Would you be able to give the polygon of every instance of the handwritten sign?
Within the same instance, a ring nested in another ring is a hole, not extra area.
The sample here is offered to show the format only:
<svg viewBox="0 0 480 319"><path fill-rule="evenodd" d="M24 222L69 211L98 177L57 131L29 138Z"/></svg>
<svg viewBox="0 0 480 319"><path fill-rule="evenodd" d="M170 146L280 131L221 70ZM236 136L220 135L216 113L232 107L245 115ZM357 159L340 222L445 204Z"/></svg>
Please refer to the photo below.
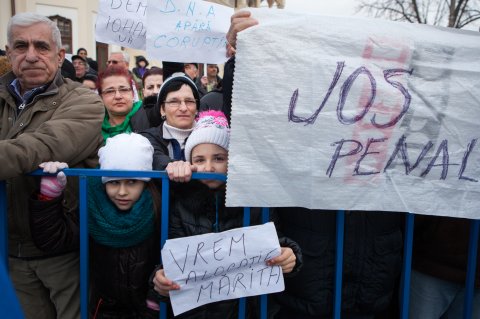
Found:
<svg viewBox="0 0 480 319"><path fill-rule="evenodd" d="M145 50L146 46L146 22L147 0L99 0L99 10L96 22L96 41L106 43L113 44L136 49Z"/></svg>
<svg viewBox="0 0 480 319"><path fill-rule="evenodd" d="M480 51L480 34L476 32L378 20L291 14L284 12L269 13L268 17L261 11L252 11L261 24L239 34L238 38L232 112L232 125L227 194L227 206L297 206L320 209L403 211L421 214L474 218L480 218L480 145L479 141Z"/></svg>
<svg viewBox="0 0 480 319"><path fill-rule="evenodd" d="M266 265L266 261L280 254L280 248L274 224L267 223L263 225L247 227L231 230L220 233L214 233L175 239L167 240L161 252L166 277L172 280L181 286L180 290L170 292L170 298L173 310L176 315L205 304L223 300L283 291L284 287L283 274L280 266L271 267Z"/></svg>
<svg viewBox="0 0 480 319"><path fill-rule="evenodd" d="M148 18L147 49L149 56L165 61L182 62L222 63L226 61L226 41L225 37L230 25L230 18L233 13L233 9L228 7L199 0L162 0L149 3Z"/></svg>

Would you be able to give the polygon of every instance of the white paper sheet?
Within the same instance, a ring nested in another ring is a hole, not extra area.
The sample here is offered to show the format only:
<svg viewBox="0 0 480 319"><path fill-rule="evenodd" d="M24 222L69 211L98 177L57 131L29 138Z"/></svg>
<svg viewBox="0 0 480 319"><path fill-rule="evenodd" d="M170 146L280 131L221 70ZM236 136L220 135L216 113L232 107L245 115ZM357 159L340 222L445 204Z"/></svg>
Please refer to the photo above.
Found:
<svg viewBox="0 0 480 319"><path fill-rule="evenodd" d="M480 218L480 146L479 139L480 97L480 34L475 32L380 20L293 14L279 10L252 10L260 25L240 33L238 37L234 85L227 196L227 206L297 206L321 209L402 211L423 214L473 218Z"/></svg>
<svg viewBox="0 0 480 319"><path fill-rule="evenodd" d="M238 298L282 291L284 290L284 282L281 267L277 266L271 267L266 265L265 261L280 255L280 248L274 224L270 222L263 225L239 228L219 233L214 233L175 239L167 240L162 250L162 260L166 277L180 285L180 290L170 291L170 299L175 316L176 315L205 304L223 300Z"/></svg>
<svg viewBox="0 0 480 319"><path fill-rule="evenodd" d="M99 9L96 22L96 41L104 43L114 44L135 49L145 50L146 46L146 29L147 25L146 20L147 0L99 0Z"/></svg>
<svg viewBox="0 0 480 319"><path fill-rule="evenodd" d="M224 63L226 59L226 41L225 37L230 25L230 18L233 13L233 9L225 6L199 0L162 0L149 2L148 18L147 49L149 56L165 61L180 62Z"/></svg>

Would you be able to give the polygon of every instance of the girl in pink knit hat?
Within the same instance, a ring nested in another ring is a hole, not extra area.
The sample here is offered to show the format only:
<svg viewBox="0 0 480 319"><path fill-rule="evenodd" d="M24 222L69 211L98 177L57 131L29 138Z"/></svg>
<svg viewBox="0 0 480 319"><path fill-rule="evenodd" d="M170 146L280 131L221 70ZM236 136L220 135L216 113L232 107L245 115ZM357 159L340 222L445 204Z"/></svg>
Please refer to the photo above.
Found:
<svg viewBox="0 0 480 319"><path fill-rule="evenodd" d="M190 183L173 183L173 196L170 207L169 239L203 234L213 232L221 232L243 226L243 207L225 207L225 182L217 180L190 180L192 172L227 173L228 155L230 132L227 119L223 113L218 111L200 112L199 118L191 134L186 141L185 154L186 162L181 161L170 163L166 168L171 180ZM238 318L238 299L232 299L204 305L181 314L176 318L205 318L220 319ZM280 237L281 255L266 261L269 266L277 265L281 267L284 274L297 270L301 260L301 254L300 249L296 243L285 237ZM166 277L162 265L152 275L152 285L159 300L168 302L169 290L182 290L179 285ZM251 225L261 224L261 209L251 209ZM247 318L253 318L258 311L255 307L256 302L247 302Z"/></svg>

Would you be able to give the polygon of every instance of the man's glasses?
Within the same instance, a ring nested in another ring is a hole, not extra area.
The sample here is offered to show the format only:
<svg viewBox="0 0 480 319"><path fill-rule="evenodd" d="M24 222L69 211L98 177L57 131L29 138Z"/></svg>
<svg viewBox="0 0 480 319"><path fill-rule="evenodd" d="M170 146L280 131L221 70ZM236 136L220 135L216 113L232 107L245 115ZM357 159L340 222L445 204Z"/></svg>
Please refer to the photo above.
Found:
<svg viewBox="0 0 480 319"><path fill-rule="evenodd" d="M117 89L115 89L113 88L102 91L102 96L106 97L110 97L110 98L115 96L117 92L121 95L124 96L129 94L132 90L131 88L127 87L121 87Z"/></svg>
<svg viewBox="0 0 480 319"><path fill-rule="evenodd" d="M196 107L197 103L198 102L194 99L190 99L180 100L174 99L172 100L163 102L169 107L176 108L180 107L183 102L188 108L191 108Z"/></svg>
<svg viewBox="0 0 480 319"><path fill-rule="evenodd" d="M113 60L109 60L105 63L108 65L113 64L115 65L119 63L119 61Z"/></svg>

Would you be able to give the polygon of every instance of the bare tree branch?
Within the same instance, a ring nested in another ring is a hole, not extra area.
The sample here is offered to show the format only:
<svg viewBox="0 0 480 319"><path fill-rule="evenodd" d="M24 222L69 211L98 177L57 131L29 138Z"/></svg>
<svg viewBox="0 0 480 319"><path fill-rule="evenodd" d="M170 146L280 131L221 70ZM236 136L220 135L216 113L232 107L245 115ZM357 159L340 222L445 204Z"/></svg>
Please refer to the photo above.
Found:
<svg viewBox="0 0 480 319"><path fill-rule="evenodd" d="M457 28L461 28L476 21L480 21L480 0L359 0L357 11L363 11L373 16L385 18L396 21L407 21L413 23L417 23L437 25L442 25Z"/></svg>

